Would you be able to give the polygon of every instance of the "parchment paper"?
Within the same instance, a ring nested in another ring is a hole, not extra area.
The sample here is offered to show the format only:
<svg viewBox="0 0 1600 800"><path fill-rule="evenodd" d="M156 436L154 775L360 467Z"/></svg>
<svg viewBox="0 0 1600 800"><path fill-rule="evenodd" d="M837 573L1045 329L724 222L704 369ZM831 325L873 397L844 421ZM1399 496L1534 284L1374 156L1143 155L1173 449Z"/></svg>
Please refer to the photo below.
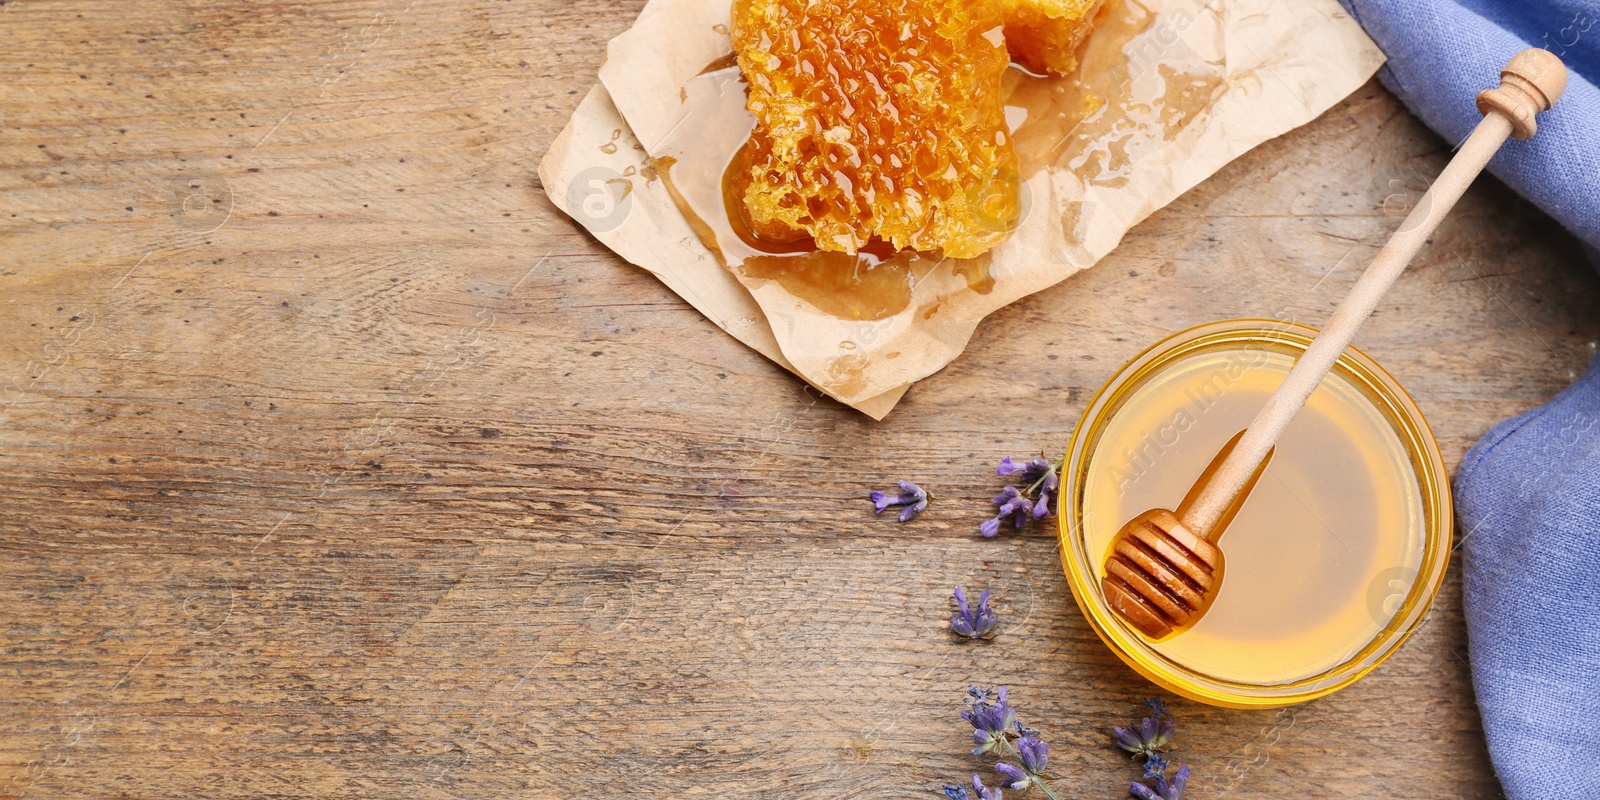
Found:
<svg viewBox="0 0 1600 800"><path fill-rule="evenodd" d="M1023 217L1012 237L979 260L942 260L916 277L905 309L875 320L845 319L818 307L777 282L727 268L697 237L650 164L683 137L685 88L712 64L730 55L728 0L652 0L631 29L610 42L599 85L589 93L540 166L541 179L553 201L624 258L649 270L729 333L837 399L881 420L912 382L939 370L960 354L984 315L1090 266L1116 246L1128 229L1250 148L1311 120L1366 82L1381 64L1383 56L1335 0L1120 0L1089 39L1080 80L1020 84L1012 95L1015 137L1025 177Z"/></svg>

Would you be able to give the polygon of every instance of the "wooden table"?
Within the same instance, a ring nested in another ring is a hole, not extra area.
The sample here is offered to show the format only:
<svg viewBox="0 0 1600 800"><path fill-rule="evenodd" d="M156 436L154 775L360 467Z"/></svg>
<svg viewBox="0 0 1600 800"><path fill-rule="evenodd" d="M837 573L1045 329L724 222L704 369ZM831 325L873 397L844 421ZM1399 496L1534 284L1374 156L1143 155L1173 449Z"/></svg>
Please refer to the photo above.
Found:
<svg viewBox="0 0 1600 800"><path fill-rule="evenodd" d="M1154 692L1097 642L1070 600L1048 534L977 538L1000 455L1060 451L1091 394L1124 360L1161 335L1210 319L1281 314L1318 324L1445 161L1449 150L1374 82L1310 125L1250 153L1140 226L1098 267L993 315L964 354L878 425L826 399L724 334L644 272L615 258L549 204L533 170L639 3L350 0L319 2L8 0L0 10L0 631L0 797L932 797L938 785L983 768L957 715L967 684L1007 684L1028 721L1043 729L1070 796L1121 797L1135 770L1104 736ZM1450 465L1494 422L1543 402L1582 370L1600 332L1598 281L1570 236L1493 179L1479 180L1358 341L1400 378L1427 411ZM1195 768L1192 797L1496 796L1471 692L1455 568L1428 625L1391 661L1350 690L1290 711L1238 712L1178 702L1180 759ZM944 631L954 584L994 589L1005 631L990 644L961 644ZM924 482L940 497L914 525L870 517L863 493L903 476Z"/></svg>

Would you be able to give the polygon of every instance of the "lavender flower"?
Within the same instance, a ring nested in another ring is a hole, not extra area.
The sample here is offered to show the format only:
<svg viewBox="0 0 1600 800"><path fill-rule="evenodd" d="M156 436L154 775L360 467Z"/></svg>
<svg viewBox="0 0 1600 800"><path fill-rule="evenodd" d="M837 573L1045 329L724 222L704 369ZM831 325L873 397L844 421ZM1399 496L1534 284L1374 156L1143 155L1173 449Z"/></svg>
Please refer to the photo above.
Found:
<svg viewBox="0 0 1600 800"><path fill-rule="evenodd" d="M1164 777L1170 765L1169 761L1165 756L1158 754L1149 754L1144 764L1144 772L1142 777L1145 779Z"/></svg>
<svg viewBox="0 0 1600 800"><path fill-rule="evenodd" d="M1002 787L1014 790L1026 790L1033 782L1033 778L1022 769L1006 762L996 763L996 771L1004 776L1001 782Z"/></svg>
<svg viewBox="0 0 1600 800"><path fill-rule="evenodd" d="M1052 470L1045 475L1039 486L1039 495L1033 506L1033 518L1042 519L1050 515L1053 502L1058 493L1059 485L1059 479L1057 473Z"/></svg>
<svg viewBox="0 0 1600 800"><path fill-rule="evenodd" d="M978 800L1002 800L1002 792L999 787L991 788L985 786L977 773L971 776L972 783Z"/></svg>
<svg viewBox="0 0 1600 800"><path fill-rule="evenodd" d="M1021 529L1033 515L1033 507L1031 501L1014 486L1006 486L993 500L994 504L1000 507L996 516L980 525L980 533L987 538L992 538L997 535L1002 521L1010 517L1017 529Z"/></svg>
<svg viewBox="0 0 1600 800"><path fill-rule="evenodd" d="M989 605L990 594L988 590L981 591L976 607L970 607L964 590L958 587L954 591L954 597L958 606L958 613L950 620L950 627L955 633L968 638L992 638L999 619Z"/></svg>
<svg viewBox="0 0 1600 800"><path fill-rule="evenodd" d="M977 793L977 800L1001 800L1001 789L1026 790L1037 787L1047 800L1061 800L1043 775L1048 763L1049 748L1040 738L1038 731L1023 725L1009 704L1006 688L1000 687L996 692L985 688L968 688L967 707L961 716L973 727L974 755L988 754L998 758L995 768L1000 776L1000 788L992 789L983 785L978 776L973 775L973 786ZM946 787L946 795L954 800L971 800L951 793L960 787Z"/></svg>
<svg viewBox="0 0 1600 800"><path fill-rule="evenodd" d="M979 775L973 774L971 778L976 800L1002 800L1002 791L998 788L989 788L984 785ZM967 792L966 787L959 785L944 785L943 790L949 800L973 800L974 795Z"/></svg>
<svg viewBox="0 0 1600 800"><path fill-rule="evenodd" d="M1031 483L1036 481L1050 470L1051 466L1048 462L1041 458L1032 459L1020 465L1008 455L999 462L996 471L997 476L1006 477L1021 473L1020 479L1025 483Z"/></svg>
<svg viewBox="0 0 1600 800"><path fill-rule="evenodd" d="M1156 698L1146 701L1153 715L1143 718L1138 726L1116 727L1112 729L1113 738L1118 746L1136 757L1143 757L1147 759L1165 749L1175 733L1174 719L1167 711L1164 702Z"/></svg>
<svg viewBox="0 0 1600 800"><path fill-rule="evenodd" d="M968 689L967 708L961 715L973 728L974 755L988 753L998 748L1006 739L1006 730L1017 724L1017 719L1007 700L1007 691L1005 687L1000 687L996 696L986 689L973 687Z"/></svg>
<svg viewBox="0 0 1600 800"><path fill-rule="evenodd" d="M998 534L1002 523L1009 517L1017 528L1022 528L1029 519L1043 519L1051 515L1051 510L1059 494L1061 462L1052 463L1042 458L1036 458L1020 464L1009 456L1002 459L996 469L996 475L1003 477L1016 477L1018 484L1006 487L994 500L994 504L1001 507L996 517L982 524L979 531L986 537L991 538Z"/></svg>
<svg viewBox="0 0 1600 800"><path fill-rule="evenodd" d="M1113 727L1112 732L1115 743L1136 758L1144 758L1143 779L1155 778L1154 788L1137 782L1130 785L1130 794L1139 800L1180 800L1190 773L1189 766L1181 766L1170 783L1164 777L1171 763L1163 753L1175 734L1175 721L1164 701L1159 698L1151 698L1144 701L1151 714L1141 719L1137 726Z"/></svg>
<svg viewBox="0 0 1600 800"><path fill-rule="evenodd" d="M1015 790L1023 790L1035 785L1039 786L1049 794L1043 775L1048 763L1048 746L1035 735L1024 735L1012 745L1017 758L1021 763L1021 767L1003 761L996 764L996 771L1003 775L1002 786Z"/></svg>
<svg viewBox="0 0 1600 800"><path fill-rule="evenodd" d="M879 515L891 508L901 508L898 518L900 522L908 521L927 508L931 495L915 483L901 479L898 483L900 494L891 496L874 490L869 495L875 506L874 514Z"/></svg>
<svg viewBox="0 0 1600 800"><path fill-rule="evenodd" d="M1130 794L1139 800L1181 800L1190 774L1189 766L1183 766L1178 769L1170 783L1163 777L1158 777L1153 790L1149 787L1142 783L1132 783L1130 787Z"/></svg>
<svg viewBox="0 0 1600 800"><path fill-rule="evenodd" d="M1036 736L1023 736L1015 744L1020 759L1025 770L1032 775L1043 773L1047 766L1049 746Z"/></svg>

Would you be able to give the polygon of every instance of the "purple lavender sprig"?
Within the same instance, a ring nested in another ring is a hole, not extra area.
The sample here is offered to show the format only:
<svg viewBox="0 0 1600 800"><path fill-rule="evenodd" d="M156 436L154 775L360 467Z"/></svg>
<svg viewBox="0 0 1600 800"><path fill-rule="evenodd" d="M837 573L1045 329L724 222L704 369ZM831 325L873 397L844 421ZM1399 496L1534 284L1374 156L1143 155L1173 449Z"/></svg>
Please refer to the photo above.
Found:
<svg viewBox="0 0 1600 800"><path fill-rule="evenodd" d="M1179 768L1170 783L1163 777L1158 777L1153 789L1145 784L1137 782L1132 783L1130 787L1130 794L1139 800L1181 800L1186 787L1186 783L1190 775L1190 768L1186 765Z"/></svg>
<svg viewBox="0 0 1600 800"><path fill-rule="evenodd" d="M968 689L967 708L961 715L973 728L974 754L988 754L1000 757L995 769L1002 776L1001 788L1022 791L1037 786L1049 800L1060 800L1048 784L1046 773L1049 749L1037 730L1023 726L1009 703L1006 689L1002 686L996 691L975 687Z"/></svg>
<svg viewBox="0 0 1600 800"><path fill-rule="evenodd" d="M967 691L966 710L961 713L962 718L973 727L974 755L980 755L992 752L1005 740L1011 728L1020 724L1014 712L1009 706L1006 687L1000 687L997 693L980 687L970 687Z"/></svg>
<svg viewBox="0 0 1600 800"><path fill-rule="evenodd" d="M1139 800L1181 800L1191 769L1186 765L1179 767L1170 783L1165 776L1171 762L1164 753L1175 734L1175 720L1161 698L1151 698L1144 701L1151 713L1134 726L1112 728L1112 736L1117 746L1131 754L1135 758L1144 758L1142 779L1156 779L1153 788L1141 782L1133 782L1130 786L1130 794Z"/></svg>
<svg viewBox="0 0 1600 800"><path fill-rule="evenodd" d="M1021 529L1033 515L1033 506L1031 500L1025 496L1014 486L1007 485L992 501L999 507L998 514L980 525L980 533L986 538L992 538L997 535L1003 521L1011 520L1017 529Z"/></svg>
<svg viewBox="0 0 1600 800"><path fill-rule="evenodd" d="M1175 721L1162 700L1158 698L1151 698L1145 701L1151 711L1151 715L1143 718L1137 726L1113 727L1111 733L1117 745L1137 758L1148 759L1164 751L1175 733Z"/></svg>
<svg viewBox="0 0 1600 800"><path fill-rule="evenodd" d="M900 492L896 495L890 495L876 491L871 492L869 496L875 507L874 515L880 515L886 510L893 508L901 508L898 518L900 522L907 522L926 509L932 495L913 482L901 480L897 482Z"/></svg>
<svg viewBox="0 0 1600 800"><path fill-rule="evenodd" d="M1039 457L1020 464L1008 456L1002 459L996 469L996 474L1001 477L1017 476L1017 485L1007 485L992 501L999 508L996 516L980 525L980 534L989 539L997 535L1003 522L1009 521L1019 530L1031 519L1036 520L1048 517L1059 493L1059 473L1064 461L1051 462Z"/></svg>
<svg viewBox="0 0 1600 800"><path fill-rule="evenodd" d="M971 779L974 792L969 794L966 787L961 785L947 785L943 787L945 795L951 800L981 800L1002 800L1002 791L999 787L992 788L985 786L978 774L972 774Z"/></svg>
<svg viewBox="0 0 1600 800"><path fill-rule="evenodd" d="M1044 784L1042 776L1048 764L1048 745L1036 736L1024 734L1015 741L1014 746L1020 766L1000 762L995 769L1007 777L1001 785L1014 790L1024 790L1036 784L1049 795L1048 787Z"/></svg>
<svg viewBox="0 0 1600 800"><path fill-rule="evenodd" d="M976 606L969 604L965 591L961 587L954 588L953 596L957 604L957 613L950 621L950 627L953 632L967 638L976 639L993 638L998 622L998 617L989 604L990 592L984 589L980 594Z"/></svg>

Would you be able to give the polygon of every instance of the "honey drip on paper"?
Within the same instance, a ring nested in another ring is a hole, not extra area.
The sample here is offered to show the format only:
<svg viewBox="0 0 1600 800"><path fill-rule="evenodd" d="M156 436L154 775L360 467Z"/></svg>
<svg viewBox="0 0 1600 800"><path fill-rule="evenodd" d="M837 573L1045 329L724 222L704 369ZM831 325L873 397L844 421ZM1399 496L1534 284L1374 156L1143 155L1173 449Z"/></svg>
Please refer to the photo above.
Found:
<svg viewBox="0 0 1600 800"><path fill-rule="evenodd" d="M1216 19L1179 9L1160 18L1136 0L1112 0L1100 9L1094 31L1079 48L1080 70L1072 76L1038 76L1017 68L1007 74L1007 111L1024 177L1046 170L1072 173L1088 188L1122 186L1137 158L1164 148L1183 134L1227 87Z"/></svg>
<svg viewBox="0 0 1600 800"><path fill-rule="evenodd" d="M1398 434L1356 387L1336 373L1326 379L1280 440L1262 475L1229 524L1220 544L1226 556L1227 574L1209 611L1185 631L1150 645L1164 656L1204 675L1242 683L1273 685L1305 679L1332 668L1372 640L1407 593L1421 561L1423 497ZM1093 449L1082 501L1085 544L1089 553L1103 554L1122 523L1150 508L1177 508L1221 448L1247 425L1292 365L1289 356L1257 350L1208 351L1175 362L1133 392L1105 425Z"/></svg>

